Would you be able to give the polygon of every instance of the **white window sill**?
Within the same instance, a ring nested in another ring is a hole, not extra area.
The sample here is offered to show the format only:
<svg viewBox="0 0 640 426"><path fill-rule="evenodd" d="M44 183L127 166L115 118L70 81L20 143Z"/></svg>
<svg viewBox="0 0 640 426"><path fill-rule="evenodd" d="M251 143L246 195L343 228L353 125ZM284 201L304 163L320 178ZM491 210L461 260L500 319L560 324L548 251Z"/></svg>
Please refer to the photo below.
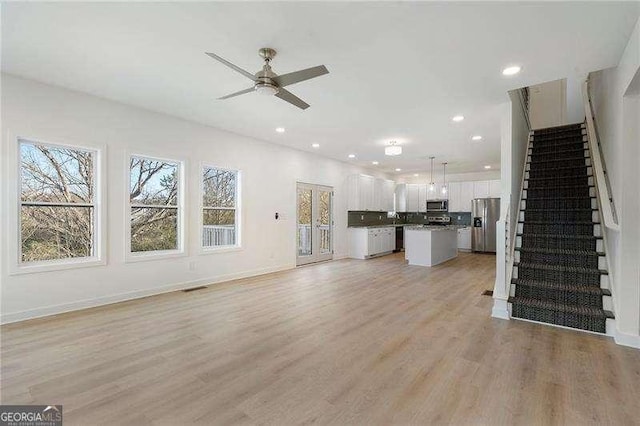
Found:
<svg viewBox="0 0 640 426"><path fill-rule="evenodd" d="M57 271L81 268L103 266L107 264L106 260L90 257L92 258L69 259L49 261L32 262L22 263L13 267L10 271L10 275L16 275Z"/></svg>
<svg viewBox="0 0 640 426"><path fill-rule="evenodd" d="M242 251L244 250L242 246L235 245L233 246L219 246L205 247L201 247L200 255L205 255L221 253Z"/></svg>
<svg viewBox="0 0 640 426"><path fill-rule="evenodd" d="M185 251L181 250L167 250L165 251L137 252L133 253L128 253L125 259L125 263L131 263L149 261L168 259L175 258L186 257Z"/></svg>

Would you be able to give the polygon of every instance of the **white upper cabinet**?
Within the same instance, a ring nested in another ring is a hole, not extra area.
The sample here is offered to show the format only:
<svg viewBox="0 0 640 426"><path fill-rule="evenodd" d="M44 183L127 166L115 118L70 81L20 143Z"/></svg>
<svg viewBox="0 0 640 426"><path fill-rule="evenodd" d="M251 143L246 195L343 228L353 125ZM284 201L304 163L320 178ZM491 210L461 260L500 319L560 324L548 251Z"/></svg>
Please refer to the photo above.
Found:
<svg viewBox="0 0 640 426"><path fill-rule="evenodd" d="M383 187L382 206L382 211L386 211L389 212L394 211L394 200L395 186L395 182L391 180L384 180L382 183Z"/></svg>
<svg viewBox="0 0 640 426"><path fill-rule="evenodd" d="M393 205L395 186L395 182L388 180L361 174L348 176L348 210L355 211L393 211Z"/></svg>
<svg viewBox="0 0 640 426"><path fill-rule="evenodd" d="M426 212L427 190L427 185L425 184L418 184L418 212Z"/></svg>
<svg viewBox="0 0 640 426"><path fill-rule="evenodd" d="M449 201L448 206L448 210L452 212L458 212L462 211L461 208L461 201L460 194L461 182L451 182L448 186L448 199Z"/></svg>
<svg viewBox="0 0 640 426"><path fill-rule="evenodd" d="M395 212L407 212L407 184L397 184L395 188Z"/></svg>
<svg viewBox="0 0 640 426"><path fill-rule="evenodd" d="M489 181L489 196L492 198L500 198L501 194L501 184L500 180L493 180Z"/></svg>
<svg viewBox="0 0 640 426"><path fill-rule="evenodd" d="M474 197L474 182L460 182L460 205L459 203L460 212L471 212L471 202Z"/></svg>
<svg viewBox="0 0 640 426"><path fill-rule="evenodd" d="M374 200L375 181L374 177L366 175L359 174L349 176L348 181L348 210L354 211L377 210Z"/></svg>
<svg viewBox="0 0 640 426"><path fill-rule="evenodd" d="M477 181L473 183L474 187L473 192L473 198L488 198L490 193L489 190L489 181Z"/></svg>
<svg viewBox="0 0 640 426"><path fill-rule="evenodd" d="M407 184L406 208L408 212L415 212L419 211L419 184Z"/></svg>

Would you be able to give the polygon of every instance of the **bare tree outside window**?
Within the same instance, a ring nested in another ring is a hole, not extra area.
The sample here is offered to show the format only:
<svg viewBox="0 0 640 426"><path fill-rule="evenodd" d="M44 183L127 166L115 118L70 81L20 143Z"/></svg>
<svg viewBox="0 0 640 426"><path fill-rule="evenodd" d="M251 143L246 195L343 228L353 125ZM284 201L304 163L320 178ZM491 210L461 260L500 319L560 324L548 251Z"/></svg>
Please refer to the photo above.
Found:
<svg viewBox="0 0 640 426"><path fill-rule="evenodd" d="M205 167L203 171L203 239L202 243L204 247L229 246L237 244L237 195L238 175L237 171Z"/></svg>
<svg viewBox="0 0 640 426"><path fill-rule="evenodd" d="M178 221L179 217L178 188L179 163L139 157L130 157L130 193L131 215L131 252L142 252L172 250L178 249Z"/></svg>
<svg viewBox="0 0 640 426"><path fill-rule="evenodd" d="M95 212L95 152L33 142L21 139L19 143L20 151L20 212L21 262L29 262L88 257L94 256Z"/></svg>

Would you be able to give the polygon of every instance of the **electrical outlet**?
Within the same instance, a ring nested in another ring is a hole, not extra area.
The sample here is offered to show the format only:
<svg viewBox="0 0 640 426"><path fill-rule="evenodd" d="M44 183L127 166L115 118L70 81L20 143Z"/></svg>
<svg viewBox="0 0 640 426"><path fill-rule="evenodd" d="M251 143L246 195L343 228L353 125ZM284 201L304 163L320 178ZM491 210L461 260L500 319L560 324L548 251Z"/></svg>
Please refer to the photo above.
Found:
<svg viewBox="0 0 640 426"><path fill-rule="evenodd" d="M189 267L189 271L195 271L197 265L195 261L190 261L188 267Z"/></svg>
<svg viewBox="0 0 640 426"><path fill-rule="evenodd" d="M364 219L364 215L361 215L360 218L361 221L365 220Z"/></svg>

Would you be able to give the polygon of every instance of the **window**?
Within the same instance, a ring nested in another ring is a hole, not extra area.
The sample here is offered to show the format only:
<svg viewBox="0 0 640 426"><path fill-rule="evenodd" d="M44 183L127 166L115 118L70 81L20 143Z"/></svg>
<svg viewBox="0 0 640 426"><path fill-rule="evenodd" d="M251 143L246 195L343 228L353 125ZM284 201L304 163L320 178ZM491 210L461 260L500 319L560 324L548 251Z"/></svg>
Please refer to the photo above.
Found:
<svg viewBox="0 0 640 426"><path fill-rule="evenodd" d="M19 227L20 237L19 264L32 265L42 262L96 259L98 258L96 239L97 231L97 195L96 191L97 173L97 151L30 141L25 139L18 138L20 162L20 176Z"/></svg>
<svg viewBox="0 0 640 426"><path fill-rule="evenodd" d="M203 167L203 211L202 246L208 248L231 246L239 246L239 239L238 214L239 210L238 203L238 191L239 171Z"/></svg>
<svg viewBox="0 0 640 426"><path fill-rule="evenodd" d="M182 249L181 239L180 176L180 162L131 156L130 164L130 253L178 251Z"/></svg>

